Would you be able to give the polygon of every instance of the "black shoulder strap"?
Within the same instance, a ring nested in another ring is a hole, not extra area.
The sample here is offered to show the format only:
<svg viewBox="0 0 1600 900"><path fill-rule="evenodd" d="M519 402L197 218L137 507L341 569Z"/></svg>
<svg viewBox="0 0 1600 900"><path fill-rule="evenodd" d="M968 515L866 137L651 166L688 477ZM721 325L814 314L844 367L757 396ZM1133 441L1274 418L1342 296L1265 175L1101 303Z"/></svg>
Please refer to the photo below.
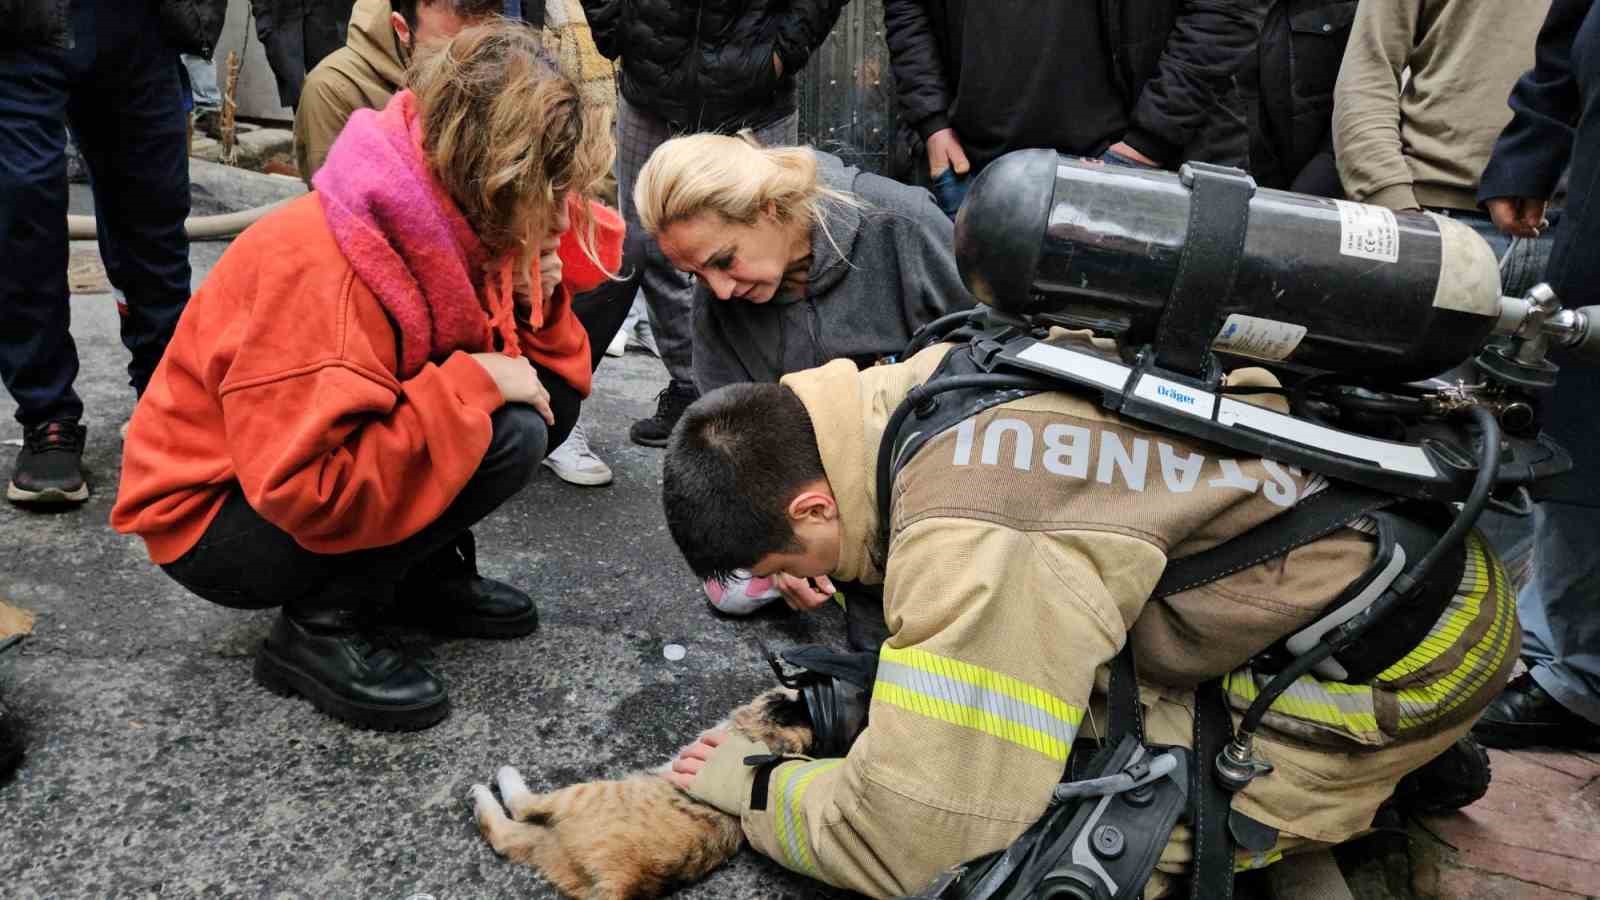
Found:
<svg viewBox="0 0 1600 900"><path fill-rule="evenodd" d="M1170 561L1152 594L1152 599L1173 595L1220 579L1303 546L1328 535L1363 515L1397 502L1398 498L1393 495L1342 482L1330 481L1327 488L1301 501L1289 510L1211 549Z"/></svg>

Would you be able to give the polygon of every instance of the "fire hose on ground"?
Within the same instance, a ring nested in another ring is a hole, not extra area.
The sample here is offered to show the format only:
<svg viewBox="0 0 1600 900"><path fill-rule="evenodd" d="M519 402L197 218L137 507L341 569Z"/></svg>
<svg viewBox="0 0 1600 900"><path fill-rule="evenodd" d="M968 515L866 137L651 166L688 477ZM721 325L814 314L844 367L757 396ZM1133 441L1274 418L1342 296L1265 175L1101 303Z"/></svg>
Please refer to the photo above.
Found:
<svg viewBox="0 0 1600 900"><path fill-rule="evenodd" d="M199 241L231 238L268 213L287 203L295 198L291 197L279 201L235 212L213 215L189 217L184 223L186 235L191 240ZM96 219L89 215L68 215L67 220L69 240L88 240L97 238Z"/></svg>

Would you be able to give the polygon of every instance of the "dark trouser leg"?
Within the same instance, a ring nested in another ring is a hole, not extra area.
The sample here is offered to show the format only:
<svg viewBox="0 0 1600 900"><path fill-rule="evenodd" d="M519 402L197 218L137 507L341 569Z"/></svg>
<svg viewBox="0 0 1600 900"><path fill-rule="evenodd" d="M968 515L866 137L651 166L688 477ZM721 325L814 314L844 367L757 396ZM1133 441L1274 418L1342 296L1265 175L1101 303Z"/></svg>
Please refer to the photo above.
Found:
<svg viewBox="0 0 1600 900"><path fill-rule="evenodd" d="M416 563L446 547L526 485L545 449L546 424L530 407L512 403L493 414L494 436L477 472L439 518L412 537L391 546L341 555L319 555L302 548L292 537L260 517L236 489L195 547L163 569L176 581L203 598L229 607L254 609L284 606L292 610L324 608L358 610L367 600L392 588Z"/></svg>
<svg viewBox="0 0 1600 900"><path fill-rule="evenodd" d="M276 82L280 103L292 109L296 107L307 71L303 25L304 13L304 0L272 0L268 3L252 3L258 37Z"/></svg>
<svg viewBox="0 0 1600 900"><path fill-rule="evenodd" d="M639 265L636 256L637 242L631 234L625 242L624 254L619 272L624 277L615 281L607 281L594 289L573 298L573 311L588 335L591 354L591 370L596 371L604 357L604 351L621 327L626 318L640 281Z"/></svg>
<svg viewBox="0 0 1600 900"><path fill-rule="evenodd" d="M96 25L100 51L90 77L74 91L67 112L91 173L102 252L111 281L126 294L127 309L121 324L122 340L130 352L130 385L141 395L158 365L190 294L191 273L183 222L191 211L183 91L173 48L166 40L154 15L135 11L113 13L97 8Z"/></svg>
<svg viewBox="0 0 1600 900"><path fill-rule="evenodd" d="M673 135L667 123L619 98L616 122L617 147L616 170L620 206L629 234L637 236L641 278L652 330L671 383L692 387L692 318L693 282L667 262L656 241L645 234L633 203L633 192L639 172L656 148Z"/></svg>
<svg viewBox="0 0 1600 900"><path fill-rule="evenodd" d="M78 356L69 329L66 226L67 188L64 118L69 91L71 62L66 51L25 49L0 51L0 255L5 261L0 267L0 377L17 404L16 419L27 427L55 419L79 419L83 406L72 386L78 370Z"/></svg>

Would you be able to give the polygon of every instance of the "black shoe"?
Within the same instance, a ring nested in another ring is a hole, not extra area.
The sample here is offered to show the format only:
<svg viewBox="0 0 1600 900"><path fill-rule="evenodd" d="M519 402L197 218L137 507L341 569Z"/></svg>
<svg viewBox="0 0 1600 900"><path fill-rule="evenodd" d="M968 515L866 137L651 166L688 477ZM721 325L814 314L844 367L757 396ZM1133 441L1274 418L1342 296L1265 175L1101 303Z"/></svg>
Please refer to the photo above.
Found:
<svg viewBox="0 0 1600 900"><path fill-rule="evenodd" d="M84 478L81 464L87 429L73 420L58 420L24 428L24 447L17 456L13 475L6 492L7 499L15 503L29 505L58 505L82 503L89 497L89 490Z"/></svg>
<svg viewBox="0 0 1600 900"><path fill-rule="evenodd" d="M1442 753L1418 769L1404 776L1396 786L1392 802L1403 812L1418 814L1443 813L1465 808L1483 797L1487 792L1492 776L1489 757L1483 747L1469 734L1460 738Z"/></svg>
<svg viewBox="0 0 1600 900"><path fill-rule="evenodd" d="M1543 689L1527 671L1508 683L1503 693L1487 707L1474 727L1473 733L1483 745L1500 749L1511 749L1538 746L1581 749L1600 749L1600 727L1570 711Z"/></svg>
<svg viewBox="0 0 1600 900"><path fill-rule="evenodd" d="M416 565L397 589L393 619L400 623L451 636L487 638L512 638L524 636L538 629L537 607L528 595L505 583L478 575L475 559L475 540L469 531L451 545Z"/></svg>
<svg viewBox="0 0 1600 900"><path fill-rule="evenodd" d="M658 394L656 413L649 418L636 421L630 428L629 437L635 444L651 447L664 447L672 430L687 407L700 397L698 391L691 385L679 382L671 382Z"/></svg>
<svg viewBox="0 0 1600 900"><path fill-rule="evenodd" d="M449 715L450 704L443 684L424 666L395 649L376 646L346 618L324 612L297 622L286 610L257 653L254 674L257 683L282 696L302 695L322 712L357 727L387 731L411 731L430 727Z"/></svg>

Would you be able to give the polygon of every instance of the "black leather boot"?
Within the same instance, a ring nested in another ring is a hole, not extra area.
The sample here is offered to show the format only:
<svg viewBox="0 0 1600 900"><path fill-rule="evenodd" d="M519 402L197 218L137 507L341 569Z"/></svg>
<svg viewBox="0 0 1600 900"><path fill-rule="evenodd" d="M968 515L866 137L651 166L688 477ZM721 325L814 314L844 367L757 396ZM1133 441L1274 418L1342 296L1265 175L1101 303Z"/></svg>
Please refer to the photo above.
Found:
<svg viewBox="0 0 1600 900"><path fill-rule="evenodd" d="M1524 672L1508 684L1503 693L1486 708L1473 728L1473 733L1483 745L1500 749L1511 749L1536 746L1582 749L1600 749L1600 726L1570 711L1541 687L1529 672Z"/></svg>
<svg viewBox="0 0 1600 900"><path fill-rule="evenodd" d="M437 633L456 637L513 638L529 634L538 627L538 615L533 599L508 584L479 576L476 565L474 536L469 531L441 550L414 566L396 590L395 619L400 622Z"/></svg>
<svg viewBox="0 0 1600 900"><path fill-rule="evenodd" d="M450 706L443 683L427 668L396 649L378 646L368 639L354 608L311 608L301 605L284 611L257 653L254 675L258 683L277 694L303 696L324 713L358 727L386 731L410 731L430 727L449 715Z"/></svg>
<svg viewBox="0 0 1600 900"><path fill-rule="evenodd" d="M1468 734L1460 738L1437 757L1403 777L1397 785L1392 802L1403 811L1414 814L1439 814L1465 808L1483 797L1489 788L1492 776L1489 755L1472 735Z"/></svg>

